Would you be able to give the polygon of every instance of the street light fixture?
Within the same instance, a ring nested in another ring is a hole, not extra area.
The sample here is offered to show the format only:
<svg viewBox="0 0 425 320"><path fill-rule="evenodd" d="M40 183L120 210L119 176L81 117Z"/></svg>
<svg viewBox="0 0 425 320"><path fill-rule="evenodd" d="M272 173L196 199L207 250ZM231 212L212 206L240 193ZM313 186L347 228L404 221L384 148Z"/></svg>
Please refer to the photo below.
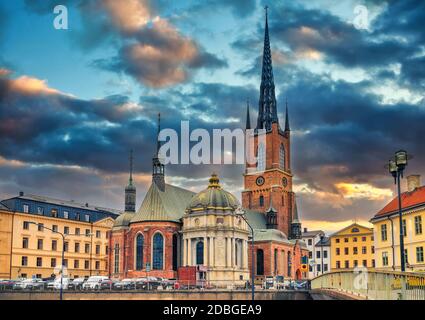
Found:
<svg viewBox="0 0 425 320"><path fill-rule="evenodd" d="M252 303L254 303L255 299L255 294L254 275L255 272L254 267L254 230L253 228L247 220L245 211L241 210L235 214L239 216L244 220L250 229L251 231L251 291Z"/></svg>
<svg viewBox="0 0 425 320"><path fill-rule="evenodd" d="M404 241L404 237L402 215L402 211L401 190L400 181L403 176L403 172L406 167L408 163L408 159L412 159L412 156L408 155L405 150L400 150L395 153L394 159L389 160L388 168L391 175L393 176L395 184L397 184L398 200L398 213L399 217L400 239L400 248L401 268L401 272L405 272L405 262Z"/></svg>
<svg viewBox="0 0 425 320"><path fill-rule="evenodd" d="M44 229L46 229L52 231L53 233L57 233L61 235L63 240L62 245L61 264L61 272L60 291L60 299L62 302L63 298L63 278L64 262L65 244L65 240L66 236L73 235L80 235L78 234L65 234L58 231L45 226L42 224L34 222L29 222L29 224L33 224ZM89 236L91 234L86 234L86 236Z"/></svg>

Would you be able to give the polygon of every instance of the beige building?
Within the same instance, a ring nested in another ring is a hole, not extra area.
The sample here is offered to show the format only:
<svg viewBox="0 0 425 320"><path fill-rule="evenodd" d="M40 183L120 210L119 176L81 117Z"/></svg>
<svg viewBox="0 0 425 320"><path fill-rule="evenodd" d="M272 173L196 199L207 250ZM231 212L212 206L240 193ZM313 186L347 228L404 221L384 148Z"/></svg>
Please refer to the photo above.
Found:
<svg viewBox="0 0 425 320"><path fill-rule="evenodd" d="M109 216L93 222L72 219L70 208L67 219L55 213L56 217L52 217L48 211L43 214L34 214L30 212L21 212L13 211L1 204L0 211L0 278L29 278L33 277L46 278L59 273L59 268L62 263L61 259L63 242L62 237L58 232L65 234L65 246L64 263L68 277L72 278L79 277L87 277L91 275L107 275L108 265L108 238L114 219ZM27 203L32 206L29 200L22 200ZM60 207L54 210L61 211Z"/></svg>
<svg viewBox="0 0 425 320"><path fill-rule="evenodd" d="M249 233L247 224L236 212L240 205L237 199L230 193L221 188L217 176L213 174L208 187L193 197L183 217L183 266L205 266L207 280L213 285L224 286L238 282L243 283L249 279L248 258L248 237Z"/></svg>
<svg viewBox="0 0 425 320"><path fill-rule="evenodd" d="M362 266L368 268L375 268L375 261L374 254L375 250L374 245L374 240L373 229L354 223L329 236L330 237L331 247L331 271L347 270Z"/></svg>
<svg viewBox="0 0 425 320"><path fill-rule="evenodd" d="M423 222L425 219L425 186L420 186L420 178L417 174L407 177L407 182L408 190L401 195L402 201L402 220L405 258L406 262L406 271L425 272L425 267L424 251L425 249L425 233L423 230ZM398 210L398 196L391 201L371 219L371 223L373 223L375 232L375 245L376 267L381 270L400 270L400 232Z"/></svg>

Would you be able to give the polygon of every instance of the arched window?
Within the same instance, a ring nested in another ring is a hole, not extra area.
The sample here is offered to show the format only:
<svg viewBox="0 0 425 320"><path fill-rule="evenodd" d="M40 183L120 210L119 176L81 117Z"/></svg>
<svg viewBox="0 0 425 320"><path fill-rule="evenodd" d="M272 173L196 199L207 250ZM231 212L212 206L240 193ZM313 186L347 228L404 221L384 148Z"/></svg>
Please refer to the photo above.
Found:
<svg viewBox="0 0 425 320"><path fill-rule="evenodd" d="M119 252L120 250L119 245L117 242L114 247L114 273L119 273Z"/></svg>
<svg viewBox="0 0 425 320"><path fill-rule="evenodd" d="M274 252L274 272L276 276L278 273L278 249L275 249Z"/></svg>
<svg viewBox="0 0 425 320"><path fill-rule="evenodd" d="M177 234L174 234L173 237L173 270L176 271L177 271L178 267L178 238Z"/></svg>
<svg viewBox="0 0 425 320"><path fill-rule="evenodd" d="M264 206L264 199L263 195L260 195L259 200L259 206Z"/></svg>
<svg viewBox="0 0 425 320"><path fill-rule="evenodd" d="M260 143L257 149L257 171L264 171L266 166L265 161L266 161L265 156L265 151L264 144L262 143Z"/></svg>
<svg viewBox="0 0 425 320"><path fill-rule="evenodd" d="M236 239L235 244L235 266L239 268L242 268L243 266L242 259L242 241L244 241L240 239Z"/></svg>
<svg viewBox="0 0 425 320"><path fill-rule="evenodd" d="M199 265L203 265L204 263L204 245L203 241L198 241L196 245L196 264Z"/></svg>
<svg viewBox="0 0 425 320"><path fill-rule="evenodd" d="M287 276L290 277L291 277L291 253L292 252L288 251L287 256Z"/></svg>
<svg viewBox="0 0 425 320"><path fill-rule="evenodd" d="M258 249L257 252L257 275L264 275L264 253L262 249Z"/></svg>
<svg viewBox="0 0 425 320"><path fill-rule="evenodd" d="M285 252L283 249L281 252L281 260L282 266L281 264L282 275L284 275L285 269L286 258L285 257Z"/></svg>
<svg viewBox="0 0 425 320"><path fill-rule="evenodd" d="M158 233L156 233L153 238L153 250L152 268L155 270L162 270L163 268L163 252L164 247L163 238L162 234Z"/></svg>
<svg viewBox="0 0 425 320"><path fill-rule="evenodd" d="M285 169L285 149L283 144L280 145L279 157L279 161L280 169L281 167L284 171Z"/></svg>
<svg viewBox="0 0 425 320"><path fill-rule="evenodd" d="M144 261L143 251L144 243L144 238L142 234L138 234L136 237L136 270L141 270L143 269Z"/></svg>

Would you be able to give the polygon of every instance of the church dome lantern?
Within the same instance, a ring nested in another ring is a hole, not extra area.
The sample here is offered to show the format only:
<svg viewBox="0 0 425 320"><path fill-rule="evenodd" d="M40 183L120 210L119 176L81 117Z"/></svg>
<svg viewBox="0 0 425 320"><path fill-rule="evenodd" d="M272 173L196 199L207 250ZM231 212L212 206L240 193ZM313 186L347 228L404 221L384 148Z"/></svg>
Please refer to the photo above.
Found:
<svg viewBox="0 0 425 320"><path fill-rule="evenodd" d="M209 184L207 188L194 196L186 209L186 213L190 214L208 210L225 212L228 211L233 211L237 209L240 205L240 204L236 197L232 194L222 189L217 174L213 173L209 180Z"/></svg>

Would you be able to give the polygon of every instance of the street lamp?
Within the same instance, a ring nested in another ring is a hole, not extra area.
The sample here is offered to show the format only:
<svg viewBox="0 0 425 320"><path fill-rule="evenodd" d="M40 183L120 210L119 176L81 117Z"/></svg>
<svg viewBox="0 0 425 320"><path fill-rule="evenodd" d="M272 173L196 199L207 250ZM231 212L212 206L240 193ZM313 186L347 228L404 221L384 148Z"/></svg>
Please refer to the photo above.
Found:
<svg viewBox="0 0 425 320"><path fill-rule="evenodd" d="M53 233L57 233L61 235L62 237L63 242L62 243L62 250L61 261L62 265L61 270L60 292L60 299L62 302L63 298L63 275L64 261L65 243L65 235L62 233L56 230L46 227L42 224L41 224L34 222L30 222L28 223L36 225L39 227L52 231Z"/></svg>
<svg viewBox="0 0 425 320"><path fill-rule="evenodd" d="M321 274L325 273L322 271L324 271L323 268L324 267L323 262L323 245L324 235L322 234L320 235L320 239L321 255Z"/></svg>
<svg viewBox="0 0 425 320"><path fill-rule="evenodd" d="M61 235L63 240L62 245L61 264L61 270L60 289L60 299L62 302L63 298L63 275L64 263L65 243L65 239L66 235L79 235L77 234L65 234L58 231L45 226L42 224L34 222L29 222L29 224L33 224L44 229L46 229L52 231L53 233L57 233ZM90 234L86 234L86 236L90 236Z"/></svg>
<svg viewBox="0 0 425 320"><path fill-rule="evenodd" d="M400 178L403 177L403 172L407 164L409 157L406 151L400 150L395 153L394 159L390 159L388 166L390 174L394 177L394 181L397 185L398 197L398 207L400 235L400 246L401 268L401 272L405 272L405 266L404 243L403 225L402 218L402 208L401 193Z"/></svg>
<svg viewBox="0 0 425 320"><path fill-rule="evenodd" d="M253 304L255 300L255 293L254 278L254 274L255 270L254 267L254 230L253 228L248 221L246 217L246 213L242 210L236 214L241 217L247 224L251 231L251 292L252 300Z"/></svg>

